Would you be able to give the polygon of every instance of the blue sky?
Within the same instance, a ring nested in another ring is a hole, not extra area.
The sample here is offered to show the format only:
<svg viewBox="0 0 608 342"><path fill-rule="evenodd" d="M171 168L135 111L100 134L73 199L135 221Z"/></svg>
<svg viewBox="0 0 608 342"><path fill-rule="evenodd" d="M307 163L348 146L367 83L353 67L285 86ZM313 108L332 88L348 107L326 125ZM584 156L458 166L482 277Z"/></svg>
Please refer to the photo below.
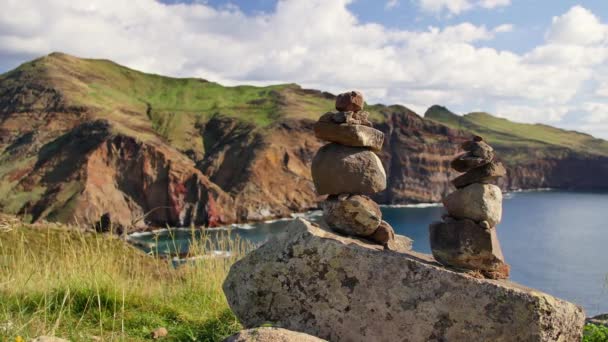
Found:
<svg viewBox="0 0 608 342"><path fill-rule="evenodd" d="M608 1L528 0L249 0L238 1L204 0L191 1L158 0L91 0L84 2L65 0L7 0L0 15L0 71L8 71L23 62L54 51L60 51L84 57L107 58L137 69L166 75L199 77L229 85L246 83L259 85L294 82L307 87L336 92L352 89L363 90L368 102L406 105L421 115L432 104L442 104L460 114L475 111L485 111L516 121L548 124L608 138Z"/></svg>

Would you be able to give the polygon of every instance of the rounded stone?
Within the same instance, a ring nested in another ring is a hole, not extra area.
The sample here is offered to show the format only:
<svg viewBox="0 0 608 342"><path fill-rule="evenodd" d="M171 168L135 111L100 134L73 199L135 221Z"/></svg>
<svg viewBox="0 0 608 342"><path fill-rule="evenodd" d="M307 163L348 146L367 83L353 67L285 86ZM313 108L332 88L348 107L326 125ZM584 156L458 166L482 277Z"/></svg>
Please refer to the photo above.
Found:
<svg viewBox="0 0 608 342"><path fill-rule="evenodd" d="M320 148L313 159L311 167L313 182L319 195L348 193L357 194L372 194L386 189L386 175L379 157L368 148L343 146L335 143L331 143Z"/></svg>
<svg viewBox="0 0 608 342"><path fill-rule="evenodd" d="M380 224L376 230L369 238L369 239L382 245L387 244L391 241L395 239L395 234L394 230L391 225L386 222L387 221L382 220Z"/></svg>
<svg viewBox="0 0 608 342"><path fill-rule="evenodd" d="M356 112L362 110L364 106L364 102L362 93L357 91L352 91L340 94L336 98L335 108L339 111L349 111Z"/></svg>
<svg viewBox="0 0 608 342"><path fill-rule="evenodd" d="M502 193L499 187L489 184L482 184L476 183L453 192L444 199L443 203L449 215L458 219L470 219L477 222L483 221L487 221L491 227L495 227L500 222L502 214Z"/></svg>
<svg viewBox="0 0 608 342"><path fill-rule="evenodd" d="M378 204L366 196L356 195L351 195L344 199L336 198L329 199L323 203L323 216L328 225L333 229L344 234L348 235L366 237L371 235L376 231L380 224L382 215Z"/></svg>

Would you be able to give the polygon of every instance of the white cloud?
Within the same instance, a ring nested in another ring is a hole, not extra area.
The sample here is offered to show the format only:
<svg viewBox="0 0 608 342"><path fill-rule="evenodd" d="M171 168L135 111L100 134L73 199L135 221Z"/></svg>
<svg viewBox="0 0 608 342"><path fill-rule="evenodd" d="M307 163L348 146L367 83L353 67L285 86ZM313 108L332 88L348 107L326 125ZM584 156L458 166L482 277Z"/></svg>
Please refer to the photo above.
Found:
<svg viewBox="0 0 608 342"><path fill-rule="evenodd" d="M498 7L506 6L510 5L510 0L417 0L421 10L427 13L439 15L445 12L449 15L457 15L463 12L479 7L487 9L492 9Z"/></svg>
<svg viewBox="0 0 608 342"><path fill-rule="evenodd" d="M511 0L481 0L479 3L480 6L484 8L492 9L498 7L508 6L511 4Z"/></svg>
<svg viewBox="0 0 608 342"><path fill-rule="evenodd" d="M399 6L399 0L388 0L385 5L385 9L391 9L395 8Z"/></svg>
<svg viewBox="0 0 608 342"><path fill-rule="evenodd" d="M590 11L580 6L574 6L568 12L561 16L553 17L551 26L546 35L546 39L551 43L557 44L588 45L599 43L606 40L608 32L606 25L602 24L597 16Z"/></svg>
<svg viewBox="0 0 608 342"><path fill-rule="evenodd" d="M590 125L584 118L600 110L582 103L603 103L600 97L608 94L604 75L608 75L608 43L605 37L606 26L587 10L577 7L554 19L547 31L546 42L523 54L485 47L495 36L513 30L510 24L487 27L464 23L442 28L432 27L417 31L390 29L378 24L362 24L348 9L349 0L282 0L272 13L248 15L233 7L217 9L202 3L166 5L150 0L116 1L92 0L85 3L68 0L41 1L37 0L8 1L0 15L0 55L17 56L22 61L55 51L62 51L84 57L107 58L140 70L176 76L196 76L227 84L266 84L282 82L296 82L304 86L336 92L354 88L362 90L370 102L400 103L420 112L435 102L463 112L478 108L513 119L567 126L566 119L575 107L581 113L576 127L608 137L608 131L589 130ZM579 34L582 26L588 26L590 35ZM493 1L484 5L506 5L506 1ZM464 1L480 7L480 1ZM604 32L603 38L596 32Z"/></svg>
<svg viewBox="0 0 608 342"><path fill-rule="evenodd" d="M494 30L494 32L501 33L512 32L514 28L512 24L504 24L497 26Z"/></svg>

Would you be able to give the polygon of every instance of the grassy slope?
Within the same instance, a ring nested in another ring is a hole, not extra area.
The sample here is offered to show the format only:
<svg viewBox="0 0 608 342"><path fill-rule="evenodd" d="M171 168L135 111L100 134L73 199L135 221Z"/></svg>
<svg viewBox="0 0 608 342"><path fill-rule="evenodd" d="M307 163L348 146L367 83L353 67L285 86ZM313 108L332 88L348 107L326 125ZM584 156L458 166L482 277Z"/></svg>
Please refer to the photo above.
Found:
<svg viewBox="0 0 608 342"><path fill-rule="evenodd" d="M122 132L137 136L143 139L150 138L146 133L151 128L181 150L193 149L201 151L203 145L197 135L195 124L206 121L209 117L217 113L237 118L264 127L281 117L304 117L315 118L332 108L333 104L332 100L304 91L299 86L291 84L276 85L265 87L243 86L227 87L200 79L190 78L173 78L144 73L121 66L108 60L82 59L59 53L55 53L25 64L1 77L6 77L13 73L19 72L44 77L49 85L60 90L70 105L83 106L95 110L96 116L112 120Z"/></svg>
<svg viewBox="0 0 608 342"><path fill-rule="evenodd" d="M228 259L218 258L201 260L193 264L175 269L165 262L147 256L116 238L102 235L80 233L66 230L70 227L51 225L29 226L0 216L0 335L13 340L19 336L27 339L40 335L56 335L76 341L90 340L93 335L109 340L139 341L147 338L153 329L165 326L169 332L169 341L219 341L238 330L240 326L229 309L221 287L230 266L238 256L251 247L235 242L229 243L231 249L236 251L235 256ZM202 254L206 248L211 248L208 242L198 241L195 249Z"/></svg>
<svg viewBox="0 0 608 342"><path fill-rule="evenodd" d="M442 123L453 128L465 130L481 136L497 147L514 148L511 158L518 158L517 149L524 149L535 148L546 154L550 154L567 149L586 154L608 156L608 141L594 138L589 135L573 131L564 130L541 124L526 124L514 122L485 113L470 113L463 116L459 116L440 106L432 106L425 114L425 118Z"/></svg>

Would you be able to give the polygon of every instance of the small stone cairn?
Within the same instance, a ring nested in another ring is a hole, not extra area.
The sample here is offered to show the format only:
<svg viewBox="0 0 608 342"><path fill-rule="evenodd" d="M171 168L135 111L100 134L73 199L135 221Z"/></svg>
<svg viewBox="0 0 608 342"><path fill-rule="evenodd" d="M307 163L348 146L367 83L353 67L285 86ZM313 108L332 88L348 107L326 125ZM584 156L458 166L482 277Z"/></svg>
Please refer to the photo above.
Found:
<svg viewBox="0 0 608 342"><path fill-rule="evenodd" d="M500 223L502 214L502 193L499 187L491 183L506 175L506 171L503 165L495 159L494 150L477 135L471 140L464 142L460 147L467 152L460 155L451 162L451 166L454 170L465 173L451 181L457 190L442 200L448 215L443 215L443 221L430 224L430 242L433 255L437 261L445 265L481 273L485 277L493 279L504 279L509 277L509 265L505 263L496 232L496 226Z"/></svg>
<svg viewBox="0 0 608 342"><path fill-rule="evenodd" d="M319 149L312 162L312 177L318 195L329 195L322 204L324 219L330 228L340 233L352 236L367 238L390 249L395 240L394 230L387 222L383 221L379 206L368 196L386 189L386 174L380 159L374 152L381 150L385 135L373 127L368 118L368 113L363 111L364 101L362 94L356 90L338 95L336 102L337 112L330 112L322 115L314 126L315 137L331 142Z"/></svg>

